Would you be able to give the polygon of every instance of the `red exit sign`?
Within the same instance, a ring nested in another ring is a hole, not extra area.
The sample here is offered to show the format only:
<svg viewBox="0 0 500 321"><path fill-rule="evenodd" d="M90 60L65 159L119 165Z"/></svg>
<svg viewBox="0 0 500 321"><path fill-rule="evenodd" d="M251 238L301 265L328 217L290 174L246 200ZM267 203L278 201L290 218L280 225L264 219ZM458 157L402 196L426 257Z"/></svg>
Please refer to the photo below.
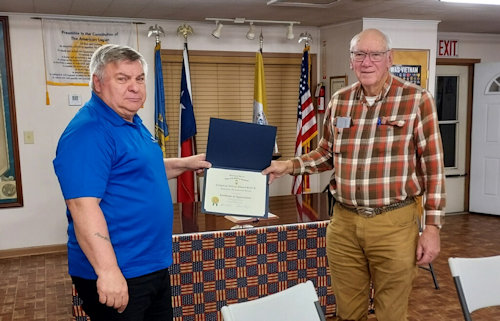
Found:
<svg viewBox="0 0 500 321"><path fill-rule="evenodd" d="M440 39L439 41L438 39L438 57L458 57L458 40L444 40Z"/></svg>

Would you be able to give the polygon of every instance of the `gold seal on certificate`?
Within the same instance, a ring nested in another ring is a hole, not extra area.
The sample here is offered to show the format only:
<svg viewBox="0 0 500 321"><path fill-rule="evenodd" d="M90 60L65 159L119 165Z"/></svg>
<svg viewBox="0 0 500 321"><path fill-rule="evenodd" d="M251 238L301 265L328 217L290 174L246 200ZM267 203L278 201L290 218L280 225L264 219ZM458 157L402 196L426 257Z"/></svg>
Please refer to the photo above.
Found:
<svg viewBox="0 0 500 321"><path fill-rule="evenodd" d="M263 217L267 216L267 176L262 175L260 172L235 170L218 168L211 168L206 171L206 180L204 199L204 208L206 212L236 215Z"/></svg>
<svg viewBox="0 0 500 321"><path fill-rule="evenodd" d="M204 187L202 202L202 212L210 214L248 216L262 218L268 218L268 198L269 192L268 177L261 174L261 171L270 165L276 136L276 127L221 119L211 118L207 146L206 159L212 163L212 167L205 170Z"/></svg>

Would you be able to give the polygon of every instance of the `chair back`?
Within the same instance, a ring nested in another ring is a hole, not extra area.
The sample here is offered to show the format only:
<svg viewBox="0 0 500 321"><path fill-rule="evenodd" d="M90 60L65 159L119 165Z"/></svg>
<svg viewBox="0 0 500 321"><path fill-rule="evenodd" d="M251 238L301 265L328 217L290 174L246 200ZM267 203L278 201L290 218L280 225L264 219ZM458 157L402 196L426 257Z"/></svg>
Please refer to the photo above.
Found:
<svg viewBox="0 0 500 321"><path fill-rule="evenodd" d="M500 306L500 255L496 256L476 258L450 258L448 260L452 276L453 276L466 321L470 319L470 313L481 308L493 306Z"/></svg>
<svg viewBox="0 0 500 321"><path fill-rule="evenodd" d="M221 311L224 321L322 321L326 321L318 301L318 297L313 284L310 280L306 282L301 283L282 291L250 301L232 304L222 307Z"/></svg>

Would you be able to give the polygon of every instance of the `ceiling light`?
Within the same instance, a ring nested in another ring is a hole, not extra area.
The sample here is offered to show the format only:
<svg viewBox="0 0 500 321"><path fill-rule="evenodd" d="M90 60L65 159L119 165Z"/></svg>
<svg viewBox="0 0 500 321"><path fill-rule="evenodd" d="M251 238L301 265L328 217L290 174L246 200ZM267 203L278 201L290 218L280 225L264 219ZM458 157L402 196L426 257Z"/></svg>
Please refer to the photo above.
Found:
<svg viewBox="0 0 500 321"><path fill-rule="evenodd" d="M250 40L253 40L255 37L255 32L253 24L253 22L250 22L250 25L249 30L246 35L246 38Z"/></svg>
<svg viewBox="0 0 500 321"><path fill-rule="evenodd" d="M338 0L283 0L270 0L266 2L268 6L279 6L298 7L321 8L327 8L331 7L338 2L340 1Z"/></svg>
<svg viewBox="0 0 500 321"><path fill-rule="evenodd" d="M246 35L247 39L252 40L255 38L254 24L258 24L259 26L263 25L278 24L286 25L288 29L287 30L286 36L288 40L294 39L293 28L293 24L300 24L300 21L288 21L266 20L260 20L241 18L205 18L205 20L212 21L216 21L217 28L211 33L215 37L219 39L222 27L221 21L230 23L235 24L240 24L249 23L250 25L249 30Z"/></svg>
<svg viewBox="0 0 500 321"><path fill-rule="evenodd" d="M289 23L291 24L287 27L287 32L286 37L289 41L290 40L294 39L293 27L293 23Z"/></svg>
<svg viewBox="0 0 500 321"><path fill-rule="evenodd" d="M212 35L213 36L218 39L219 39L221 34L221 30L223 26L223 24L218 21L216 21L216 29L213 30Z"/></svg>
<svg viewBox="0 0 500 321"><path fill-rule="evenodd" d="M477 4L496 5L500 5L500 0L439 0L442 2L458 3L471 4Z"/></svg>

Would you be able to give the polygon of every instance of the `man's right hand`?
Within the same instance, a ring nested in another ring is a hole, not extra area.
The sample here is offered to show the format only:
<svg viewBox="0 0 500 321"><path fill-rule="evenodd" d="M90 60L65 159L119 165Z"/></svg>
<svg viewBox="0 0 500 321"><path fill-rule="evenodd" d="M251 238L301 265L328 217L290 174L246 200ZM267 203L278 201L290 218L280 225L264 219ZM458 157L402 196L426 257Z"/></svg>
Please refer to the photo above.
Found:
<svg viewBox="0 0 500 321"><path fill-rule="evenodd" d="M128 285L117 263L116 256L110 238L106 221L99 205L101 199L93 197L80 197L82 198L67 199L66 202L74 222L75 234L79 244L95 271L98 277L97 282L97 289L99 297L99 302L113 308L117 309L120 313L124 311L128 303L129 298L128 291Z"/></svg>
<svg viewBox="0 0 500 321"><path fill-rule="evenodd" d="M293 170L293 164L291 160L286 160L288 161L272 161L270 166L265 169L261 172L264 176L265 175L269 174L269 184L271 184L275 179L280 177L286 174L292 174Z"/></svg>
<svg viewBox="0 0 500 321"><path fill-rule="evenodd" d="M129 299L128 290L128 286L126 281L123 275L118 267L109 271L102 272L98 275L97 284L97 290L99 297L99 302L113 308L117 309L117 313L122 313L127 306Z"/></svg>

